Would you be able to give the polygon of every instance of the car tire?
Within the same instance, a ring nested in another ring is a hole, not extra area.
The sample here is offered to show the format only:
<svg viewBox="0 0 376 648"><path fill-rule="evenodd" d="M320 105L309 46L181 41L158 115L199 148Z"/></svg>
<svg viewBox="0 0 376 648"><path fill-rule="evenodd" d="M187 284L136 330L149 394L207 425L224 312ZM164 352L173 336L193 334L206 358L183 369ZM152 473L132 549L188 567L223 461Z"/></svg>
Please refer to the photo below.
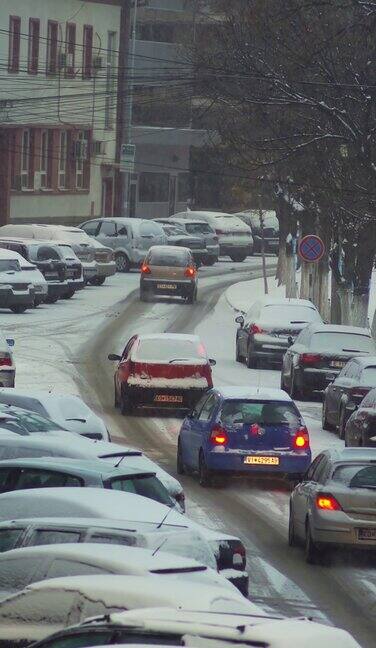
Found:
<svg viewBox="0 0 376 648"><path fill-rule="evenodd" d="M116 383L114 379L114 406L116 409L119 408L120 405L117 391L116 387Z"/></svg>
<svg viewBox="0 0 376 648"><path fill-rule="evenodd" d="M59 298L60 297L49 297L47 296L45 300L45 303L48 304L53 304L57 302Z"/></svg>
<svg viewBox="0 0 376 648"><path fill-rule="evenodd" d="M94 286L99 286L103 285L106 279L106 277L94 277L93 279L89 280L89 284L93 285Z"/></svg>
<svg viewBox="0 0 376 648"><path fill-rule="evenodd" d="M280 389L285 392L288 393L288 389L285 384L283 373L283 371L281 371L280 384Z"/></svg>
<svg viewBox="0 0 376 648"><path fill-rule="evenodd" d="M239 254L235 254L229 255L232 261L235 262L242 262L247 258L247 254L237 253Z"/></svg>
<svg viewBox="0 0 376 648"><path fill-rule="evenodd" d="M345 430L346 424L345 413L345 409L346 408L342 407L340 409L339 418L338 431L338 435L341 440L345 440Z"/></svg>
<svg viewBox="0 0 376 648"><path fill-rule="evenodd" d="M180 475L184 475L186 472L185 466L183 461L181 443L179 438L177 449L177 474Z"/></svg>
<svg viewBox="0 0 376 648"><path fill-rule="evenodd" d="M17 304L19 305L14 305L10 307L10 309L13 313L20 314L24 313L27 309L29 307L22 305Z"/></svg>
<svg viewBox="0 0 376 648"><path fill-rule="evenodd" d="M131 404L130 402L129 395L127 392L126 388L123 387L121 394L120 404L121 414L124 415L131 414L133 409Z"/></svg>
<svg viewBox="0 0 376 648"><path fill-rule="evenodd" d="M115 258L116 266L118 272L126 273L130 271L130 262L128 258L125 254L119 252L115 254Z"/></svg>
<svg viewBox="0 0 376 648"><path fill-rule="evenodd" d="M145 290L140 288L140 301L145 302L149 301L148 300L148 294Z"/></svg>
<svg viewBox="0 0 376 648"><path fill-rule="evenodd" d="M294 370L291 371L289 394L292 399L303 400L305 400L306 396L306 392L298 388L298 387L296 383L296 379Z"/></svg>
<svg viewBox="0 0 376 648"><path fill-rule="evenodd" d="M203 265L209 267L213 266L218 260L218 258L212 257L206 257L203 261Z"/></svg>
<svg viewBox="0 0 376 648"><path fill-rule="evenodd" d="M68 292L65 293L62 298L66 300L71 299L75 294L75 289L74 291L73 289Z"/></svg>
<svg viewBox="0 0 376 648"><path fill-rule="evenodd" d="M312 565L316 565L322 562L322 557L318 549L317 545L313 542L309 520L306 520L306 527L305 550L305 558L307 563Z"/></svg>
<svg viewBox="0 0 376 648"><path fill-rule="evenodd" d="M289 515L288 538L288 543L290 547L294 547L298 545L298 542L295 533L295 529L291 505L290 504Z"/></svg>
<svg viewBox="0 0 376 648"><path fill-rule="evenodd" d="M252 347L253 346L249 345L247 353L246 364L248 368L257 368L258 366L258 360L257 358L253 356L252 351Z"/></svg>
<svg viewBox="0 0 376 648"><path fill-rule="evenodd" d="M201 449L199 457L199 466L198 470L199 472L199 482L200 486L205 487L210 487L212 484L212 475L206 464L204 455Z"/></svg>
<svg viewBox="0 0 376 648"><path fill-rule="evenodd" d="M196 300L196 290L194 289L189 295L186 299L188 304L194 304L194 303Z"/></svg>
<svg viewBox="0 0 376 648"><path fill-rule="evenodd" d="M334 426L330 424L327 420L326 404L326 400L324 399L322 410L322 429L328 431L332 431L334 430Z"/></svg>

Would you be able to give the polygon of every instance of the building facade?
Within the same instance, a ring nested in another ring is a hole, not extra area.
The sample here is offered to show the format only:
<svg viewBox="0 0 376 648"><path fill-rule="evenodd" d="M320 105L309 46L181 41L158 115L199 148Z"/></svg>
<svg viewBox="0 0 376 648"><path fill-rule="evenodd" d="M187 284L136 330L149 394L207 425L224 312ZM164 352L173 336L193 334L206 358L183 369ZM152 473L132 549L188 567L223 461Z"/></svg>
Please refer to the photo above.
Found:
<svg viewBox="0 0 376 648"><path fill-rule="evenodd" d="M2 71L0 86L0 222L48 221L77 223L90 217L113 214L116 168L116 146L119 32L121 21L121 0L27 0L2 0L0 4L0 56Z"/></svg>

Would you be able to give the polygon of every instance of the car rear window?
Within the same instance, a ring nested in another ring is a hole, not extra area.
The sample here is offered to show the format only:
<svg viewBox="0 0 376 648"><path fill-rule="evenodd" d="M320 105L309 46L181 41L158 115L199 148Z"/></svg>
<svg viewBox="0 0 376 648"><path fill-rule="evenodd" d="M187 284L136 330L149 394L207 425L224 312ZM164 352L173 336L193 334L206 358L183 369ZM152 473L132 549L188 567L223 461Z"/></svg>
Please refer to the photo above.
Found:
<svg viewBox="0 0 376 648"><path fill-rule="evenodd" d="M318 322L322 321L320 316L317 310L308 306L290 305L286 304L274 304L266 305L262 308L260 318L261 322L269 322L277 325L282 324L307 323Z"/></svg>
<svg viewBox="0 0 376 648"><path fill-rule="evenodd" d="M234 425L250 425L256 423L262 425L273 425L282 424L294 428L301 424L301 419L298 411L293 402L271 401L230 400L224 403L221 410L220 417L222 423L227 426Z"/></svg>
<svg viewBox="0 0 376 648"><path fill-rule="evenodd" d="M172 499L170 497L167 490L159 480L154 476L132 476L130 477L124 477L116 478L111 481L111 485L112 489L144 496L158 502L170 507L173 505Z"/></svg>
<svg viewBox="0 0 376 648"><path fill-rule="evenodd" d="M373 367L367 367L363 369L361 376L361 380L362 384L366 384L368 386L376 386L376 366L371 366Z"/></svg>
<svg viewBox="0 0 376 648"><path fill-rule="evenodd" d="M0 552L8 551L14 548L21 534L25 530L22 528L15 528L9 529L0 529Z"/></svg>
<svg viewBox="0 0 376 648"><path fill-rule="evenodd" d="M326 351L331 353L340 352L358 352L375 353L375 346L373 341L370 336L365 335L332 331L330 332L325 331L316 333L312 336L310 348L324 353Z"/></svg>
<svg viewBox="0 0 376 648"><path fill-rule="evenodd" d="M0 259L0 272L16 271L20 271L21 267L19 261L16 259Z"/></svg>
<svg viewBox="0 0 376 648"><path fill-rule="evenodd" d="M376 489L376 464L355 464L351 464L341 465L336 468L332 476L332 480L343 484L351 488Z"/></svg>
<svg viewBox="0 0 376 648"><path fill-rule="evenodd" d="M157 266L178 267L183 267L187 265L189 258L187 254L184 250L180 252L181 251L162 250L164 251L154 251L149 253L148 260L149 264Z"/></svg>
<svg viewBox="0 0 376 648"><path fill-rule="evenodd" d="M208 224L204 223L188 223L186 226L186 231L190 234L213 234L213 232Z"/></svg>
<svg viewBox="0 0 376 648"><path fill-rule="evenodd" d="M202 344L196 341L190 340L181 340L156 338L152 339L140 340L136 350L134 359L138 361L159 361L174 364L172 362L196 360L200 362L206 358L206 353Z"/></svg>

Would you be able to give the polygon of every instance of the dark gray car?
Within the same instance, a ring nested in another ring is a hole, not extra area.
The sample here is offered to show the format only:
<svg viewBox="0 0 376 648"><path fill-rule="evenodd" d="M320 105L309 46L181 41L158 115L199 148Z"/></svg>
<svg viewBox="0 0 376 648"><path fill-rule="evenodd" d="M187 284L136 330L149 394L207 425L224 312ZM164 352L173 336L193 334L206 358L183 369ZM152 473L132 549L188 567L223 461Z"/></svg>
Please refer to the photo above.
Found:
<svg viewBox="0 0 376 648"><path fill-rule="evenodd" d="M184 230L187 235L200 237L202 240L202 250L206 252L202 259L202 265L211 266L218 261L220 250L218 237L213 228L206 222L192 218L191 220L177 217L171 217L169 218L164 218L154 219L156 222L169 224L173 224Z"/></svg>

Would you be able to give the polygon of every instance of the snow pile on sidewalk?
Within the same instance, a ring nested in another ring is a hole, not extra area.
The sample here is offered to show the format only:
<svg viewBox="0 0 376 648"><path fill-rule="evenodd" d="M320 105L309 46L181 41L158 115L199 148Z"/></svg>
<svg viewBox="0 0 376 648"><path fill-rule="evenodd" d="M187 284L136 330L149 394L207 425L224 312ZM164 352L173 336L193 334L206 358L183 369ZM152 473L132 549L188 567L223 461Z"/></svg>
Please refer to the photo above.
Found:
<svg viewBox="0 0 376 648"><path fill-rule="evenodd" d="M263 278L259 278L234 284L225 291L226 299L231 308L241 313L247 313L254 302L258 299L264 296L264 282ZM285 286L277 286L277 282L274 277L268 277L268 281L269 297L285 297Z"/></svg>

